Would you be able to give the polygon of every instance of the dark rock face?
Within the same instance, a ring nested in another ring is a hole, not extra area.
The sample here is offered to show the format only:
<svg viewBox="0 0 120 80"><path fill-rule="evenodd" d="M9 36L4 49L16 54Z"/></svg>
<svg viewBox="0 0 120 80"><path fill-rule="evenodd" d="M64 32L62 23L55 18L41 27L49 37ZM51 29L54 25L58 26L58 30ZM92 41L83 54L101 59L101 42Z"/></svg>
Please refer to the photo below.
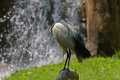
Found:
<svg viewBox="0 0 120 80"><path fill-rule="evenodd" d="M14 0L1 0L0 3L0 17L1 17L6 14L6 13L13 4Z"/></svg>
<svg viewBox="0 0 120 80"><path fill-rule="evenodd" d="M10 46L7 41L6 39L6 35L9 33L11 28L9 27L11 27L9 19L11 18L9 17L13 15L11 13L13 12L10 10L13 6L14 2L14 0L1 0L0 3L0 62L4 59L2 58L6 59L5 58L9 59L7 60L10 61L10 58L5 54L2 53L6 51L6 48L10 47Z"/></svg>
<svg viewBox="0 0 120 80"><path fill-rule="evenodd" d="M79 74L78 74L75 72L68 69L64 69L60 71L58 76L56 80L79 80Z"/></svg>

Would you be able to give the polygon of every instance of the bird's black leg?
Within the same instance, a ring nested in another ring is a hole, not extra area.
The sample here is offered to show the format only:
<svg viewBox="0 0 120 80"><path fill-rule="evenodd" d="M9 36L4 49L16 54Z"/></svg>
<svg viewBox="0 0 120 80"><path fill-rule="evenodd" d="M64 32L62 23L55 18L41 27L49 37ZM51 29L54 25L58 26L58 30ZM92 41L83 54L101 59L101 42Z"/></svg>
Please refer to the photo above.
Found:
<svg viewBox="0 0 120 80"><path fill-rule="evenodd" d="M67 55L66 60L64 66L63 70L64 69L66 69L66 65L68 64L69 54L69 53L67 49Z"/></svg>
<svg viewBox="0 0 120 80"><path fill-rule="evenodd" d="M68 61L67 66L69 70L70 61L71 57L71 51L72 50L68 49Z"/></svg>

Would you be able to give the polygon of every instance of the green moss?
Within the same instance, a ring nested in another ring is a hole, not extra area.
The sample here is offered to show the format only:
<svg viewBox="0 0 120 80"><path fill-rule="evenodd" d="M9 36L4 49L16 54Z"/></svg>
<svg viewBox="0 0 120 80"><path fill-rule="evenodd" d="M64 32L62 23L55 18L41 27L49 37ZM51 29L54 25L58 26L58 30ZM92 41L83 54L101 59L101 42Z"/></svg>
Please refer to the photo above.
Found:
<svg viewBox="0 0 120 80"><path fill-rule="evenodd" d="M70 65L72 70L76 71L80 76L80 80L120 80L120 60L116 59L108 58L103 58L100 57L96 58L92 58L84 60L83 63L81 63L79 64L76 59L73 58L71 61L71 65ZM10 76L5 80L55 80L55 79L59 72L62 68L63 67L63 63L58 64L48 65L40 67L36 67L24 70L18 71Z"/></svg>

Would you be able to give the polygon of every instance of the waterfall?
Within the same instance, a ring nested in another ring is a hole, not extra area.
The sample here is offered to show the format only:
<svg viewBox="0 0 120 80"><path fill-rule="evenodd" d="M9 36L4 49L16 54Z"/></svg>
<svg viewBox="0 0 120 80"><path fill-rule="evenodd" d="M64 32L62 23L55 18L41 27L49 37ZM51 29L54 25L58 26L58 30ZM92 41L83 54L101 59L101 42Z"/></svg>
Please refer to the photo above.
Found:
<svg viewBox="0 0 120 80"><path fill-rule="evenodd" d="M7 32L8 33L1 33L0 40L3 41L3 39L1 40L2 37L4 37L4 42L5 42L0 50L0 57L1 63L8 63L19 67L23 67L37 65L43 65L51 63L54 63L58 61L62 58L62 53L58 46L56 42L53 38L51 33L49 31L50 26L56 22L64 21L73 25L77 25L81 26L80 21L79 9L80 5L80 1L78 0L16 0L14 3L14 4L10 10L8 12L12 11L12 16L9 18L6 26L9 28L3 30ZM5 19L2 23L6 22Z"/></svg>

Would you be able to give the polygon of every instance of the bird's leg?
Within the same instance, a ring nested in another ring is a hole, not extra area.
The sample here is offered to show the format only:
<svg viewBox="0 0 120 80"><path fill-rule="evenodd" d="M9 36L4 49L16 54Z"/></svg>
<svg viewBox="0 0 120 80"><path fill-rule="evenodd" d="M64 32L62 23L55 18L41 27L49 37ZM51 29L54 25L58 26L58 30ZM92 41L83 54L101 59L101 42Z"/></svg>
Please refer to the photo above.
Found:
<svg viewBox="0 0 120 80"><path fill-rule="evenodd" d="M67 66L69 70L70 61L71 57L71 51L72 50L68 49L68 53L69 57L68 55L68 61Z"/></svg>
<svg viewBox="0 0 120 80"><path fill-rule="evenodd" d="M66 65L68 64L69 55L69 51L67 49L67 53L66 62L65 60L64 68L62 69L66 69Z"/></svg>

